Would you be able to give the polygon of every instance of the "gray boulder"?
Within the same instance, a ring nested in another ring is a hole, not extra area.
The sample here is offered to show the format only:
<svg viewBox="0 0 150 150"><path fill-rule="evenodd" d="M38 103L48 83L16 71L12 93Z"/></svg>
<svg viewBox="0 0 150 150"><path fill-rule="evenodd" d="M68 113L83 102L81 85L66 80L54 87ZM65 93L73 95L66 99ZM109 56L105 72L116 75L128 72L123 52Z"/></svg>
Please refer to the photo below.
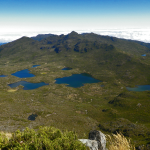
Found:
<svg viewBox="0 0 150 150"><path fill-rule="evenodd" d="M80 141L88 147L91 149L89 150L107 150L106 147L106 140L105 136L101 131L93 130L94 131L90 131L89 135L89 139L79 139L79 141Z"/></svg>
<svg viewBox="0 0 150 150"><path fill-rule="evenodd" d="M106 140L105 136L101 131L93 130L94 131L90 131L89 135L89 139L92 140L94 140L98 142L98 149L101 150L106 150Z"/></svg>
<svg viewBox="0 0 150 150"><path fill-rule="evenodd" d="M98 142L94 140L84 139L79 139L79 141L80 141L88 147L91 149L89 150L98 150Z"/></svg>

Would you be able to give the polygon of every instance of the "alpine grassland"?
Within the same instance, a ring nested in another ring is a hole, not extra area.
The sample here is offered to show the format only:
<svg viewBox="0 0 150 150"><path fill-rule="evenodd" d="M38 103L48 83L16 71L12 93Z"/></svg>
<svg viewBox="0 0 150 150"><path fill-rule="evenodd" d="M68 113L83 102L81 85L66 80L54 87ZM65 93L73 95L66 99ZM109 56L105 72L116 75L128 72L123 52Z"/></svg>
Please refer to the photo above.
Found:
<svg viewBox="0 0 150 150"><path fill-rule="evenodd" d="M150 144L150 91L137 92L129 91L125 87L134 87L137 85L150 85L150 50L148 42L144 44L139 42L125 40L107 36L103 36L92 33L79 34L74 31L67 35L53 35L47 36L41 35L36 38L23 37L17 40L0 46L0 75L8 75L5 77L0 77L0 130L4 132L14 132L19 129L21 133L28 127L30 129L37 130L41 126L52 126L63 131L67 130L78 133L78 138L88 138L88 134L90 130L100 130L106 134L112 134L121 133L126 137L131 138L135 147L142 145L146 145ZM54 79L71 76L73 74L80 74L82 73L88 73L94 78L100 80L101 82L89 84L76 88L67 86L66 84L56 84ZM33 90L23 90L22 85L12 89L8 85L19 81L25 81L34 83L44 82L50 84ZM19 78L10 74L29 68L30 73L34 74L36 76L29 78ZM32 114L37 116L34 121L27 119ZM61 70L65 67L73 68L70 70ZM31 67L34 65L41 65L34 68ZM146 57L140 56L146 53Z"/></svg>

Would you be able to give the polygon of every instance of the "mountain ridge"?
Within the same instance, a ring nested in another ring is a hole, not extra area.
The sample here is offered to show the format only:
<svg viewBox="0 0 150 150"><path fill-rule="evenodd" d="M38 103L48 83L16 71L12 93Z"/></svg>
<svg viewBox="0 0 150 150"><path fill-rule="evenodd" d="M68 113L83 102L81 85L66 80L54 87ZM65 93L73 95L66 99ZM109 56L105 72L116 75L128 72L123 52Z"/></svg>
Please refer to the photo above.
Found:
<svg viewBox="0 0 150 150"><path fill-rule="evenodd" d="M50 36L53 36L55 34L38 34L37 36L31 37L33 39L38 41L42 41L41 40Z"/></svg>
<svg viewBox="0 0 150 150"><path fill-rule="evenodd" d="M68 62L72 62L74 60L76 64L70 63L70 67L74 67L85 68L90 71L86 65L91 66L94 64L97 68L105 70L113 71L116 76L120 75L120 78L125 80L129 82L131 79L136 81L137 75L133 72L140 72L141 79L146 73L147 82L150 82L148 75L150 74L149 69L149 64L142 59L141 54L146 53L148 58L150 50L148 47L136 42L120 39L114 37L104 36L98 35L93 33L79 34L73 31L69 34L65 35L59 35L61 36L49 34L51 36L45 35L49 37L44 38L39 41L28 37L23 37L19 39L4 45L0 46L0 58L8 57L10 62L10 60L23 61L30 61L34 60L35 61L44 57L48 58L49 57L59 57L64 60L64 64L68 64ZM87 63L85 66L79 65L79 61L84 61ZM90 68L96 73L96 70L91 67ZM89 57L90 62L86 62ZM78 61L77 59L78 56ZM130 76L129 74L130 71ZM134 78L133 76L134 73Z"/></svg>

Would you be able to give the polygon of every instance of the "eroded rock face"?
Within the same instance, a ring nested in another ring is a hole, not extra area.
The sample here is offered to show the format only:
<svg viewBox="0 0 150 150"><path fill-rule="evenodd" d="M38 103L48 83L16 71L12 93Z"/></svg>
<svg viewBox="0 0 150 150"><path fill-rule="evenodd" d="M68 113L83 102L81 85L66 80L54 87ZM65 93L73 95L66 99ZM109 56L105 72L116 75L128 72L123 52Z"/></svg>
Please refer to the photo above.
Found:
<svg viewBox="0 0 150 150"><path fill-rule="evenodd" d="M105 136L101 131L93 130L94 131L90 131L89 135L89 139L92 140L96 140L98 143L98 149L101 150L106 150L106 140Z"/></svg>
<svg viewBox="0 0 150 150"><path fill-rule="evenodd" d="M79 139L81 142L90 148L90 150L106 150L106 140L105 136L101 131L93 130L94 131L90 131L89 135L89 139Z"/></svg>

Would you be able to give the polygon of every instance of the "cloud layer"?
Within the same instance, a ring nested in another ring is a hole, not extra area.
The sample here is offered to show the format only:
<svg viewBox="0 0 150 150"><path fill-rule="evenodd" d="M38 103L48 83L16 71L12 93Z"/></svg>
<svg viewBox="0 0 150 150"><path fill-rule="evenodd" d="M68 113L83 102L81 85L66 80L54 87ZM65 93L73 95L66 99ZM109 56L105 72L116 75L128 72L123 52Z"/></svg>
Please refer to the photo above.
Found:
<svg viewBox="0 0 150 150"><path fill-rule="evenodd" d="M78 30L75 32L82 33L88 33L92 32L97 34L116 37L119 38L127 39L136 40L148 43L150 43L150 28L146 28L148 29L108 29L94 30L88 29L90 30ZM59 31L58 30L54 31L38 31L30 32L21 32L15 33L17 32L6 33L2 33L0 36L0 43L10 42L20 38L23 36L25 36L30 37L35 36L39 34L48 34L48 33L60 35L61 34L67 34L71 32L71 30L64 30Z"/></svg>
<svg viewBox="0 0 150 150"><path fill-rule="evenodd" d="M122 29L118 29L114 30L98 30L93 32L99 34L103 35L107 35L119 38L128 39L140 41L148 43L150 43L150 29L126 29L120 30Z"/></svg>

